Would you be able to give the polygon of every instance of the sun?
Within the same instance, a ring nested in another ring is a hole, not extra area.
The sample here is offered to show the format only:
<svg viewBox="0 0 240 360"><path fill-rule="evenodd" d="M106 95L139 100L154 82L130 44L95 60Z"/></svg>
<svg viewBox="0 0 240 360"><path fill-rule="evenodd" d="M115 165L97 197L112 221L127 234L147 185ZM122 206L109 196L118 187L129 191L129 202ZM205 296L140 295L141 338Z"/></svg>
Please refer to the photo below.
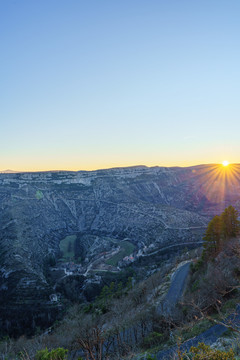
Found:
<svg viewBox="0 0 240 360"><path fill-rule="evenodd" d="M222 163L222 165L226 167L227 166L229 165L229 162L226 160L225 159Z"/></svg>

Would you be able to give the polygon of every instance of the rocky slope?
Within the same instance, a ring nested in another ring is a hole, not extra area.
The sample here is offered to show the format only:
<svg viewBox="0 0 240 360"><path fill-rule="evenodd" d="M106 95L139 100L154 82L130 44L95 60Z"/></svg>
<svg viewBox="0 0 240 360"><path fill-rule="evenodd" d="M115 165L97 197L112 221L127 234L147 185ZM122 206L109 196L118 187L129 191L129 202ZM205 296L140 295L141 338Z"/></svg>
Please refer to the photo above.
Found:
<svg viewBox="0 0 240 360"><path fill-rule="evenodd" d="M40 305L50 322L56 311L56 306L50 302L50 295L54 292L45 277L44 267L52 253L55 257L59 252L59 243L67 234L78 234L82 240L82 250L86 258L93 248L96 256L101 249L101 238L111 237L117 242L128 238L139 250L150 247L154 250L163 249L176 245L197 244L200 240L210 215L221 212L229 203L239 209L240 203L240 184L237 164L228 172L215 164L188 168L148 168L143 166L94 171L28 173L0 174L0 275L0 314L2 328L11 328L15 310L20 308L38 314L32 317L38 322ZM86 235L90 235L91 241L86 241ZM93 237L97 238L97 247Z"/></svg>

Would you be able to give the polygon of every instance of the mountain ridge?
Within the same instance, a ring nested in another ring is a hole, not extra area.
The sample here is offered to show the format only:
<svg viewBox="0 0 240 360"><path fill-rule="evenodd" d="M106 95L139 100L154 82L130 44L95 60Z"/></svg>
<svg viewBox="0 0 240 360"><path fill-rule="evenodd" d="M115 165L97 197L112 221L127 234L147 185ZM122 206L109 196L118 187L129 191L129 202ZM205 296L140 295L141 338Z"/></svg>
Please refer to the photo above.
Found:
<svg viewBox="0 0 240 360"><path fill-rule="evenodd" d="M145 168L149 169L158 168L173 168L171 169L180 168L193 168L209 166L222 166L222 164L216 163L211 163L207 164L197 164L186 166L166 166L156 165L154 166L140 165L120 166L103 168L99 168L91 170L85 170L83 169L75 170L58 169L54 170L37 170L31 171L17 170L17 171L9 169L0 171L0 174L9 173L44 173L51 172L49 173L60 172L67 172L71 173L82 172L93 172L110 170L119 169L124 169ZM232 163L228 165L230 166L232 165L236 166L240 166L240 164L238 163Z"/></svg>

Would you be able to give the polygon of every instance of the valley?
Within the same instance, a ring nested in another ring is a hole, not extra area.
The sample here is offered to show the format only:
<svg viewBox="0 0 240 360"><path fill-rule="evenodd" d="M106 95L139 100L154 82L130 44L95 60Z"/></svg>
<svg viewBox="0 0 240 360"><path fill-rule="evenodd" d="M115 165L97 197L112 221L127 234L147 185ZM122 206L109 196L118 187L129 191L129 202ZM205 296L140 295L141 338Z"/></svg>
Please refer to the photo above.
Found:
<svg viewBox="0 0 240 360"><path fill-rule="evenodd" d="M237 180L228 185L224 195L218 192L219 185L208 186L216 170L218 165L203 165L189 168L148 168L143 166L94 171L26 173L0 174L0 273L0 322L2 331L19 335L25 325L25 316L17 316L16 313L29 314L29 322L27 326L30 334L38 326L43 328L48 326L65 311L66 300L82 302L93 299L100 291L109 273L124 277L129 270L144 273L144 268L157 264L188 249L199 247L210 216L220 212L230 202L239 210L240 203L239 194L240 184ZM230 180L225 176L225 182Z"/></svg>

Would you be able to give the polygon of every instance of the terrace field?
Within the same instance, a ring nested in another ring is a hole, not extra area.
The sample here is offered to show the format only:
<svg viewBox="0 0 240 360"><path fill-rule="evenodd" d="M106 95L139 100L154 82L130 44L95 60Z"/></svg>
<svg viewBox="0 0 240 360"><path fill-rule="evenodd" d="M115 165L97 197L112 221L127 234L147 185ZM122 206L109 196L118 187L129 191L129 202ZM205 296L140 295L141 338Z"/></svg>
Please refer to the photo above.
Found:
<svg viewBox="0 0 240 360"><path fill-rule="evenodd" d="M135 249L135 245L128 241L123 241L119 243L120 247L120 249L118 253L114 255L109 259L106 262L106 264L114 266L117 266L118 262L122 260L125 256L130 256L128 255L132 254Z"/></svg>
<svg viewBox="0 0 240 360"><path fill-rule="evenodd" d="M67 236L62 240L60 242L61 260L65 261L69 261L74 259L75 255L74 249L75 241L77 237L76 235L70 235L68 236Z"/></svg>

